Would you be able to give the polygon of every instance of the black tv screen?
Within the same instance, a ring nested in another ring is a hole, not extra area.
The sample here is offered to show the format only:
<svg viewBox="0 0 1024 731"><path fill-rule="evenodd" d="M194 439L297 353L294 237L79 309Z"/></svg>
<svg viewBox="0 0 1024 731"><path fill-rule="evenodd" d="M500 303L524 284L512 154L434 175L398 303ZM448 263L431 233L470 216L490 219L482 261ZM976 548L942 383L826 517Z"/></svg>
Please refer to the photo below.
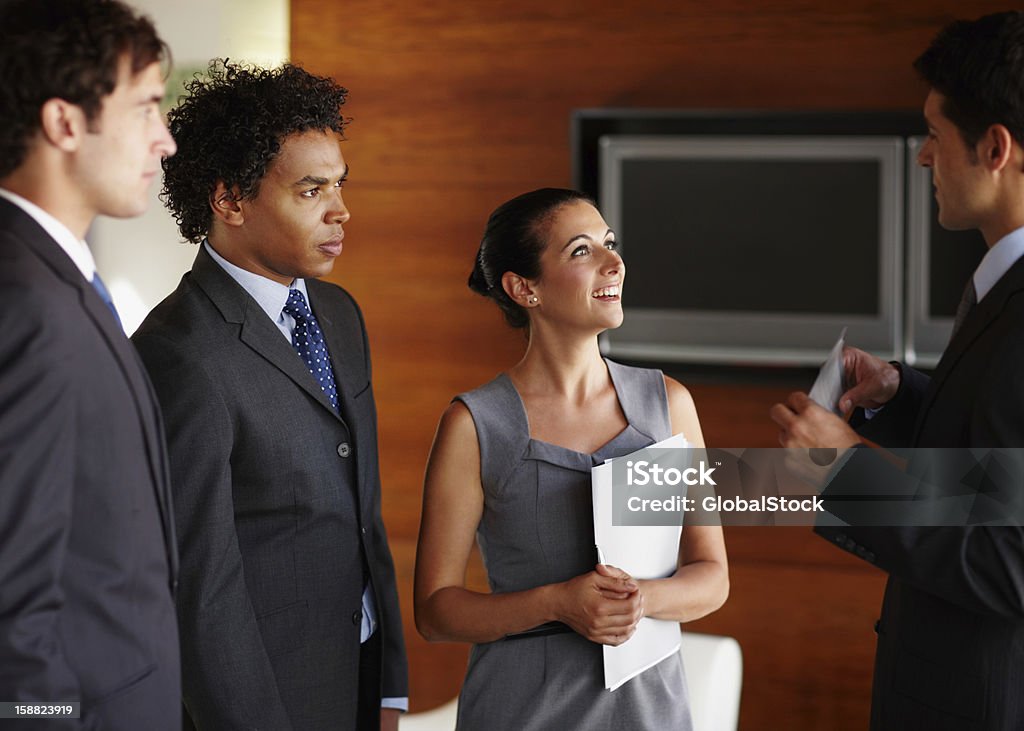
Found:
<svg viewBox="0 0 1024 731"><path fill-rule="evenodd" d="M623 255L627 265L626 300L630 308L674 310L879 316L880 163L876 160L701 159L635 158L622 160L619 221Z"/></svg>
<svg viewBox="0 0 1024 731"><path fill-rule="evenodd" d="M896 298L901 262L904 139L894 136L822 136L606 135L600 139L600 200L606 219L621 238L627 273L623 299L626 317L622 327L603 336L607 352L628 357L716 362L819 363L843 328L860 347L889 355L899 349L899 305Z"/></svg>
<svg viewBox="0 0 1024 731"><path fill-rule="evenodd" d="M928 279L929 297L929 317L954 319L965 285L987 251L987 246L980 232L976 230L952 231L942 228L938 222L937 207L933 196L931 208L929 275Z"/></svg>
<svg viewBox="0 0 1024 731"><path fill-rule="evenodd" d="M907 251L908 271L907 282L906 361L919 367L934 367L949 341L956 311L966 284L987 250L987 245L978 230L950 231L940 226L930 170L916 166L916 159L926 138L914 136L908 140L908 220Z"/></svg>

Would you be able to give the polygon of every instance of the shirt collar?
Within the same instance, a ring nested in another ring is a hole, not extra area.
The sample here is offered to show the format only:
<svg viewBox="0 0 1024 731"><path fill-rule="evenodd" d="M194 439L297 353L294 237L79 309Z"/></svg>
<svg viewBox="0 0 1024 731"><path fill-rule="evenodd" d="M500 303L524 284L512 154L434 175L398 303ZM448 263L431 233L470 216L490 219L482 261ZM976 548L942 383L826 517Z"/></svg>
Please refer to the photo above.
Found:
<svg viewBox="0 0 1024 731"><path fill-rule="evenodd" d="M1024 256L1024 226L1006 235L987 251L973 276L977 299L979 303L983 298L1007 272L1017 260Z"/></svg>
<svg viewBox="0 0 1024 731"><path fill-rule="evenodd" d="M66 226L50 213L23 197L6 189L0 188L0 196L20 208L45 230L48 235L55 241L68 256L79 270L87 281L92 281L95 275L96 269L95 261L90 249L85 242L77 238Z"/></svg>
<svg viewBox="0 0 1024 731"><path fill-rule="evenodd" d="M239 267L229 262L216 252L206 239L203 244L211 256L257 303L276 324L284 322L282 311L287 301L290 289L298 289L309 302L304 280L300 278L294 279L290 287Z"/></svg>

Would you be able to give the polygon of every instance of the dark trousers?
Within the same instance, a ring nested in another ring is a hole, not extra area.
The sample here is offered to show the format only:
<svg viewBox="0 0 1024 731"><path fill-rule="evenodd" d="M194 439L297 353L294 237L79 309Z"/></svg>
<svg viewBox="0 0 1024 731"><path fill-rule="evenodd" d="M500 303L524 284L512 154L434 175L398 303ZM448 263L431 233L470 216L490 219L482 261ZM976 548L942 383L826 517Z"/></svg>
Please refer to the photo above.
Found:
<svg viewBox="0 0 1024 731"><path fill-rule="evenodd" d="M361 731L380 731L381 670L382 666L380 633L376 632L360 647L360 664L356 730ZM195 731L195 727L187 711L183 708L183 731Z"/></svg>
<svg viewBox="0 0 1024 731"><path fill-rule="evenodd" d="M380 632L376 631L361 645L360 654L360 663L357 720L358 731L380 731L381 671L382 666Z"/></svg>

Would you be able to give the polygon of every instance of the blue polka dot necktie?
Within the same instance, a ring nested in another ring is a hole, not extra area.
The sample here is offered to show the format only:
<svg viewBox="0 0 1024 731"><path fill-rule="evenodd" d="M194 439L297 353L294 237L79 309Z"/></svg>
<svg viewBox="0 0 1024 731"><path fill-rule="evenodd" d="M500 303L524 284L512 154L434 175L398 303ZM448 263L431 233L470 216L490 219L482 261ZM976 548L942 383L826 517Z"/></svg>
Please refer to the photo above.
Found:
<svg viewBox="0 0 1024 731"><path fill-rule="evenodd" d="M338 399L335 379L328 352L321 328L309 307L301 291L296 289L290 289L288 299L282 311L295 318L296 324L292 334L292 344L307 366L334 408L338 410Z"/></svg>

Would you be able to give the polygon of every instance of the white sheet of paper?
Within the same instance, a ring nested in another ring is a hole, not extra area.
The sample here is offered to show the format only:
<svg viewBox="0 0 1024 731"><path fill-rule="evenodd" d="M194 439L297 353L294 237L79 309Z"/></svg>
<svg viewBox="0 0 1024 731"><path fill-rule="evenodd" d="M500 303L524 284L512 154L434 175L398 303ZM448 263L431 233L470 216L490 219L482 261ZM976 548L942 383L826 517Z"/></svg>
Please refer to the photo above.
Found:
<svg viewBox="0 0 1024 731"><path fill-rule="evenodd" d="M612 526L612 468L610 460L592 469L592 483L595 539L601 561L619 568L638 579L664 578L673 574L677 568L681 526ZM641 619L633 636L618 647L603 646L605 688L614 691L632 678L678 651L680 646L680 628L677 622L645 618ZM681 433L650 447L681 448L691 446Z"/></svg>
<svg viewBox="0 0 1024 731"><path fill-rule="evenodd" d="M824 408L836 414L841 415L838 405L839 398L844 393L843 384L843 360L842 355L847 329L844 327L828 358L822 366L816 379L808 394L811 399Z"/></svg>

